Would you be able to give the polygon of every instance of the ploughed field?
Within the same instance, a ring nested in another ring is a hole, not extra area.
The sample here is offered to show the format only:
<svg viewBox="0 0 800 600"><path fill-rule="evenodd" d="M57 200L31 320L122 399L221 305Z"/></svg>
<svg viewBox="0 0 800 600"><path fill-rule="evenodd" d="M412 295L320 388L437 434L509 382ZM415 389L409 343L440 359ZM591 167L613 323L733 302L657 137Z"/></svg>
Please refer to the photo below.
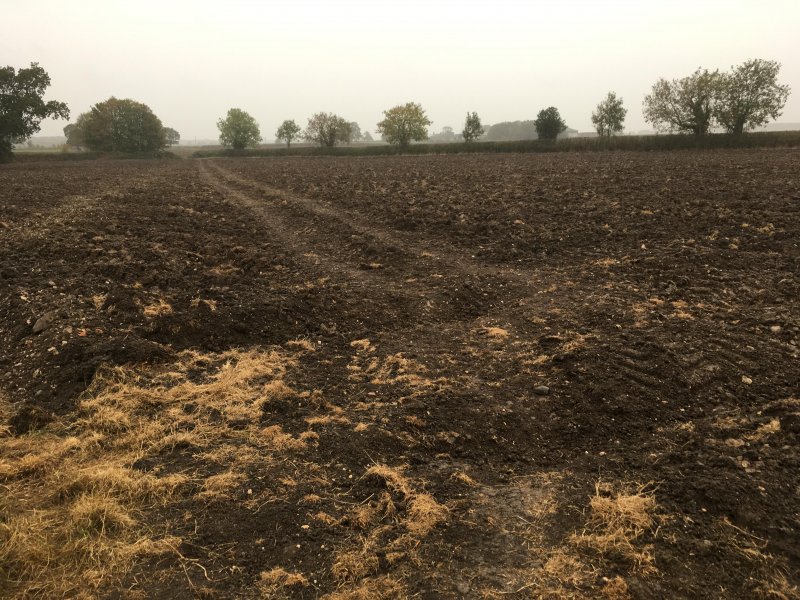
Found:
<svg viewBox="0 0 800 600"><path fill-rule="evenodd" d="M0 590L3 597L216 598L797 598L800 569L800 151L788 149L702 152L19 163L0 167Z"/></svg>

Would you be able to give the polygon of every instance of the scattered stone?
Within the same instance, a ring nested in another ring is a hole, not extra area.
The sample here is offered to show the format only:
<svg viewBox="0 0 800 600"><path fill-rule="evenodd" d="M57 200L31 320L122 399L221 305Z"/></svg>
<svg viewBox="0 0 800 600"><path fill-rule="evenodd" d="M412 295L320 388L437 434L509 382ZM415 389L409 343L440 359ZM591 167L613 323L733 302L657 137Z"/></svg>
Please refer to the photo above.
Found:
<svg viewBox="0 0 800 600"><path fill-rule="evenodd" d="M42 332L49 328L56 319L56 311L49 311L40 317L34 324L32 329L33 333L37 334Z"/></svg>
<svg viewBox="0 0 800 600"><path fill-rule="evenodd" d="M550 389L549 387L544 385L541 385L534 388L535 395L536 394L542 396L548 395L550 393Z"/></svg>
<svg viewBox="0 0 800 600"><path fill-rule="evenodd" d="M741 379L744 384L748 385L752 384L753 381L752 378L743 375Z"/></svg>

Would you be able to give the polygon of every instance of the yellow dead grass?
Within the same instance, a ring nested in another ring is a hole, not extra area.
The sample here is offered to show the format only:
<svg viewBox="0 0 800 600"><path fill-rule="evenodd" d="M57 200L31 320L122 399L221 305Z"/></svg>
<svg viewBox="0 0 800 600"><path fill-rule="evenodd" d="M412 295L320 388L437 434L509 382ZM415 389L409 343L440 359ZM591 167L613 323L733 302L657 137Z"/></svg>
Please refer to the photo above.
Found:
<svg viewBox="0 0 800 600"><path fill-rule="evenodd" d="M310 431L295 437L275 426L263 428L259 423L263 404L290 388L279 382L308 346L299 343L297 351L230 351L219 354L182 353L169 367L102 368L81 399L75 416L54 421L42 431L19 437L0 435L0 473L4 493L0 506L0 588L7 597L95 597L114 587L143 555L169 554L172 559L158 561L166 569L183 559L176 549L181 542L151 520L152 510L189 491L190 474L160 474L132 468L138 460L187 446L205 458L243 458L240 469L260 458L264 465L272 454L303 449L317 437ZM209 499L227 497L242 481L241 473L230 470L212 476L194 475L203 482L199 497ZM281 583L285 586L296 580L289 578Z"/></svg>
<svg viewBox="0 0 800 600"><path fill-rule="evenodd" d="M262 572L257 585L262 598L271 599L289 597L297 589L307 587L311 585L308 579L304 575L297 573L289 572L279 566L269 571Z"/></svg>
<svg viewBox="0 0 800 600"><path fill-rule="evenodd" d="M230 491L241 486L244 476L243 474L235 471L231 470L208 477L203 484L203 489L199 496L210 499L225 498L229 497Z"/></svg>
<svg viewBox="0 0 800 600"><path fill-rule="evenodd" d="M398 577L411 574L410 565L418 564L417 554L426 537L439 525L449 518L449 510L421 489L419 484L406 475L404 467L393 467L383 464L375 464L364 473L362 480L377 479L386 487L384 492L372 495L363 503L355 507L343 519L336 519L325 513L318 513L314 519L330 525L346 525L358 530L357 537L348 545L337 550L331 571L343 589L327 597L336 599L357 598L391 598L404 597L405 589ZM383 555L387 563L392 566L393 578L374 576L379 566L378 555Z"/></svg>
<svg viewBox="0 0 800 600"><path fill-rule="evenodd" d="M612 487L598 482L595 494L590 501L590 512L587 531L572 536L571 541L576 545L593 549L603 556L621 557L634 565L638 571L645 573L655 573L654 559L649 549L634 544L641 536L653 526L656 503L653 494L645 491L647 487L641 487L629 493L615 491Z"/></svg>
<svg viewBox="0 0 800 600"><path fill-rule="evenodd" d="M546 553L546 559L543 565L529 573L527 587L536 591L536 598L571 598L583 600L590 598L606 598L610 600L625 600L630 597L625 575L645 577L656 575L655 560L651 549L641 541L642 536L655 527L657 504L653 493L645 486L613 485L598 481L594 494L590 497L585 526L582 530L570 535L560 544L549 548L542 535L537 535L537 531L543 531L546 525L542 519L535 518L530 521L531 530L526 532L526 538L534 540L537 554ZM623 574L610 578L602 578L603 583L598 585L598 579L611 568ZM554 512L548 495L548 508L542 517Z"/></svg>
<svg viewBox="0 0 800 600"><path fill-rule="evenodd" d="M378 356L376 348L368 339L353 340L350 345L356 352L351 362L347 367L350 380L382 386L396 386L410 390L409 397L413 397L427 391L447 389L451 383L445 378L431 378L428 374L428 370L423 364L400 353L386 356Z"/></svg>
<svg viewBox="0 0 800 600"><path fill-rule="evenodd" d="M143 312L144 316L150 318L171 314L173 311L173 307L162 298L159 298L157 302L152 303L144 307Z"/></svg>
<svg viewBox="0 0 800 600"><path fill-rule="evenodd" d="M206 306L211 312L216 312L218 306L218 302L216 300L195 298L196 299L191 300L190 305L193 308L198 308L202 305Z"/></svg>
<svg viewBox="0 0 800 600"><path fill-rule="evenodd" d="M332 573L336 580L342 583L352 583L376 572L379 566L379 560L376 554L370 551L365 542L365 547L359 550L339 552L332 566Z"/></svg>
<svg viewBox="0 0 800 600"><path fill-rule="evenodd" d="M501 341L509 337L509 333L508 330L498 327L491 326L483 327L483 332L489 337L497 341Z"/></svg>
<svg viewBox="0 0 800 600"><path fill-rule="evenodd" d="M478 484L473 478L463 471L456 471L451 475L451 479L458 481L468 486L473 487L477 486Z"/></svg>
<svg viewBox="0 0 800 600"><path fill-rule="evenodd" d="M348 589L337 591L324 597L327 600L403 600L408 597L405 586L394 578L387 576L363 579L355 586Z"/></svg>

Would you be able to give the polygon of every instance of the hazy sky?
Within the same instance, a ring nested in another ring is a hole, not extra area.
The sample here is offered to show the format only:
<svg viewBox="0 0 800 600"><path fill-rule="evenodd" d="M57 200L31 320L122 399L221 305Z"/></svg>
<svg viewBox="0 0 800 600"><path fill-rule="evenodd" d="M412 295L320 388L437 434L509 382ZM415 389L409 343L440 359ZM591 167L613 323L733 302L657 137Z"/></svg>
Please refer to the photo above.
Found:
<svg viewBox="0 0 800 600"><path fill-rule="evenodd" d="M48 97L68 102L73 118L109 96L128 97L147 103L166 125L176 128L185 140L217 137L216 121L231 107L243 108L259 121L264 139L271 142L282 119L293 118L303 127L311 113L330 110L373 131L384 109L410 100L422 103L438 132L446 124L460 130L466 111L477 111L485 123L534 118L540 108L556 105L571 128L591 130L590 111L609 90L617 91L629 109L626 130L645 129L640 103L657 78L686 76L699 66L726 69L749 58L775 59L784 64L779 78L794 89L780 121L800 123L800 0L621 0L553 1L469 0L226 1L0 0L0 64L21 67L37 60L53 78ZM66 122L45 121L41 135L59 135Z"/></svg>

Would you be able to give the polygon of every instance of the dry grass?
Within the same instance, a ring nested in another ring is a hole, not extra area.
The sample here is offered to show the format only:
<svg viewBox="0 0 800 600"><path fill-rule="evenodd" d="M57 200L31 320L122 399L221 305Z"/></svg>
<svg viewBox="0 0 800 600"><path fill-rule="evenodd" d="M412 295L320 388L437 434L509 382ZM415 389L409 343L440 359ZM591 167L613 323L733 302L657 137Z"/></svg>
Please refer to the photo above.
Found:
<svg viewBox="0 0 800 600"><path fill-rule="evenodd" d="M509 337L509 332L505 329L498 327L488 326L483 328L483 332L490 338L497 341L502 341Z"/></svg>
<svg viewBox="0 0 800 600"><path fill-rule="evenodd" d="M604 557L621 558L633 564L642 573L655 573L654 558L649 549L634 544L641 536L653 526L656 503L653 493L645 491L646 487L640 487L630 493L616 491L609 486L598 482L594 495L590 501L590 512L587 531L572 536L572 542L576 545L592 549Z"/></svg>
<svg viewBox="0 0 800 600"><path fill-rule="evenodd" d="M602 596L608 600L628 600L630 597L629 589L626 581L621 576L617 576L608 580L607 580L601 590Z"/></svg>
<svg viewBox="0 0 800 600"><path fill-rule="evenodd" d="M429 494L419 489L419 485L405 473L406 468L375 464L364 473L363 480L378 480L386 487L385 491L371 495L362 503L351 509L343 519L335 519L326 513L317 513L315 519L329 525L348 526L357 531L356 537L347 545L336 552L332 572L337 581L348 588L330 596L332 598L395 598L405 590L396 579L373 578L379 567L378 555L383 555L395 575L408 572L409 565L419 565L417 555L425 539L435 527L448 519L448 509L439 503Z"/></svg>
<svg viewBox="0 0 800 600"><path fill-rule="evenodd" d="M143 312L144 316L148 318L153 318L173 313L173 307L162 298L159 298L157 302L152 303L144 307Z"/></svg>
<svg viewBox="0 0 800 600"><path fill-rule="evenodd" d="M331 569L333 575L338 582L343 583L353 583L367 576L377 572L379 565L378 557L368 549L365 541L364 547L358 550L339 552L336 557Z"/></svg>
<svg viewBox="0 0 800 600"><path fill-rule="evenodd" d="M289 572L279 566L269 571L261 572L257 586L262 598L271 599L290 597L295 589L307 587L311 585L308 579L303 574Z"/></svg>
<svg viewBox="0 0 800 600"><path fill-rule="evenodd" d="M379 577L363 579L356 585L350 588L337 591L324 597L327 600L403 600L408 597L405 587L400 581L388 576L383 576Z"/></svg>
<svg viewBox="0 0 800 600"><path fill-rule="evenodd" d="M392 467L382 464L376 464L369 468L363 477L376 477L382 479L390 490L397 492L408 498L412 493L412 483L404 474L405 467Z"/></svg>
<svg viewBox="0 0 800 600"><path fill-rule="evenodd" d="M225 263L223 264L217 265L207 270L212 274L217 276L224 277L240 273L241 269L237 267L230 263Z"/></svg>
<svg viewBox="0 0 800 600"><path fill-rule="evenodd" d="M651 576L657 573L652 552L641 540L642 536L654 527L657 505L653 493L645 486L620 486L597 482L594 495L590 496L585 528L567 537L563 543L551 546L545 542L545 536L537 536L535 531L526 532L526 537L535 541L537 555L544 553L547 557L543 565L535 569L527 575L529 589L536 590L535 598L572 598L576 599L603 598L610 600L625 600L630 597L627 583L623 575ZM530 523L537 530L546 530L546 525L542 519L534 518ZM602 577L602 583L598 582L602 574L610 571L623 573L611 578ZM544 516L554 512L547 497L548 508Z"/></svg>
<svg viewBox="0 0 800 600"><path fill-rule="evenodd" d="M473 487L477 486L478 484L473 478L463 471L456 471L451 475L451 479L458 481L468 486Z"/></svg>
<svg viewBox="0 0 800 600"><path fill-rule="evenodd" d="M108 297L108 294L98 294L91 297L92 302L96 310L99 311L103 308Z"/></svg>
<svg viewBox="0 0 800 600"><path fill-rule="evenodd" d="M209 478L208 473L231 463L205 463L210 457L242 461L242 466L257 461L268 466L270 456L307 447L317 436L310 431L295 437L276 427L262 428L259 423L263 398L286 393L287 386L276 384L296 362L305 345L299 351L231 351L219 354L182 353L169 367L102 368L80 400L75 416L54 421L41 431L18 437L0 435L0 475L4 486L0 513L0 588L7 597L95 597L114 587L144 555L170 555L171 559L157 561L165 570L184 560L176 549L181 542L153 519L154 510L192 492L191 479L204 481L198 497L213 500L228 497L244 478L239 472L226 470ZM143 458L157 459L165 452L190 447L197 457L185 474L159 474L156 469L146 473L132 467ZM282 585L294 585L295 579L286 579Z"/></svg>
<svg viewBox="0 0 800 600"><path fill-rule="evenodd" d="M317 435L312 432L304 432L298 439L284 432L280 426L274 425L262 429L260 433L262 446L276 452L281 452L306 449L308 439L313 439Z"/></svg>
<svg viewBox="0 0 800 600"><path fill-rule="evenodd" d="M196 299L191 300L190 305L193 308L198 308L202 305L206 306L211 312L216 312L218 306L218 302L216 300L195 298Z"/></svg>
<svg viewBox="0 0 800 600"><path fill-rule="evenodd" d="M117 533L133 527L137 521L130 515L130 510L119 503L110 495L88 495L80 496L72 505L69 510L69 518L77 531L89 535L104 536L111 533Z"/></svg>
<svg viewBox="0 0 800 600"><path fill-rule="evenodd" d="M230 470L209 477L205 480L200 496L209 499L229 498L231 490L241 486L245 476L241 473Z"/></svg>
<svg viewBox="0 0 800 600"><path fill-rule="evenodd" d="M606 268L620 264L618 260L608 257L601 259L595 260L592 264Z"/></svg>
<svg viewBox="0 0 800 600"><path fill-rule="evenodd" d="M347 368L349 372L348 380L383 386L396 386L405 388L411 392L409 397L413 397L423 392L444 389L450 387L450 382L443 378L432 379L428 374L428 370L425 366L401 353L381 357L376 354L376 348L367 339L350 342L356 352Z"/></svg>
<svg viewBox="0 0 800 600"><path fill-rule="evenodd" d="M431 495L424 493L417 493L412 495L409 501L406 525L409 532L416 537L424 537L438 525L446 521L448 516L448 511L446 507L438 503Z"/></svg>

